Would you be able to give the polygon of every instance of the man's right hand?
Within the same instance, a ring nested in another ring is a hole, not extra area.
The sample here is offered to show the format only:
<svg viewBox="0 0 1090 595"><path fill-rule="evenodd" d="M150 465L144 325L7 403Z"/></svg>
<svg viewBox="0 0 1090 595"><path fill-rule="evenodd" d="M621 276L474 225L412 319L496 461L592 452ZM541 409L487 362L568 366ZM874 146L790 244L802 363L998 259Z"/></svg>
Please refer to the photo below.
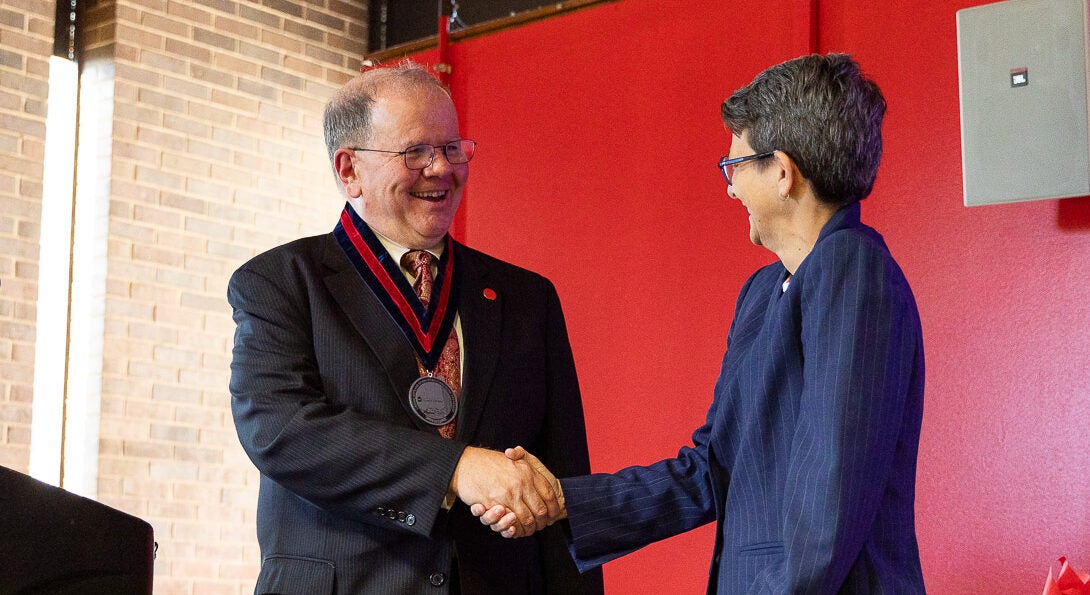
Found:
<svg viewBox="0 0 1090 595"><path fill-rule="evenodd" d="M487 506L482 503L472 503L471 508L472 514L479 517L482 523L491 526L492 530L507 538L524 537L530 535L532 531L527 532L525 525L520 522L515 512L502 504ZM555 494L559 510L556 514L550 514L549 524L566 517L567 513L562 489L558 480L537 457L528 453L523 447L519 446L505 450L505 456L514 461L528 461L540 475L547 480L552 490Z"/></svg>
<svg viewBox="0 0 1090 595"><path fill-rule="evenodd" d="M556 489L556 480L546 469L543 476L539 469L545 469L538 460L519 448L526 457L506 455L497 451L470 446L466 448L456 467L450 486L451 491L461 500L474 509L485 510L505 510L504 517L508 522L504 525L505 537L527 536L550 525L560 517L562 509ZM508 449L514 455L514 449Z"/></svg>

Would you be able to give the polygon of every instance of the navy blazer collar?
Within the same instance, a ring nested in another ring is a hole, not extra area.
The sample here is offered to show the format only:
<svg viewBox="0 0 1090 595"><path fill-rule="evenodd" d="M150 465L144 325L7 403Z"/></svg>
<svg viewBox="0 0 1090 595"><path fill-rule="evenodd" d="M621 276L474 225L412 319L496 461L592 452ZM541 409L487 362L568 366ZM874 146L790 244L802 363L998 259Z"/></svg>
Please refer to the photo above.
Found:
<svg viewBox="0 0 1090 595"><path fill-rule="evenodd" d="M861 227L861 210L859 202L854 202L836 211L823 227L818 237L817 242L819 242L827 236L837 231L844 229Z"/></svg>

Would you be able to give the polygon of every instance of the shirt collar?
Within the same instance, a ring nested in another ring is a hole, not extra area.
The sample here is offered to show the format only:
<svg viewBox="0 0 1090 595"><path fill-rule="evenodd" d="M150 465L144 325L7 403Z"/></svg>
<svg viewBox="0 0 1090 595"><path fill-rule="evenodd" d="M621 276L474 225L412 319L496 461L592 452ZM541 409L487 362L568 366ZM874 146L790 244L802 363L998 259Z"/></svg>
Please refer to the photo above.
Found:
<svg viewBox="0 0 1090 595"><path fill-rule="evenodd" d="M373 232L395 263L400 263L402 258L410 249L388 238L371 227L372 232ZM445 248L445 242L441 242L438 246L427 251L433 255L437 261L441 258Z"/></svg>

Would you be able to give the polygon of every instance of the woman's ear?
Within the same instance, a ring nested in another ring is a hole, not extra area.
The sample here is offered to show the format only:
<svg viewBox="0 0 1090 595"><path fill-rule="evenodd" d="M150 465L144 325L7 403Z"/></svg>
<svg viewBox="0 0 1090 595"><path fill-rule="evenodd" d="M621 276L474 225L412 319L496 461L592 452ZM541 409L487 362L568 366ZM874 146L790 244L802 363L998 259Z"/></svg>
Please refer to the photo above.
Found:
<svg viewBox="0 0 1090 595"><path fill-rule="evenodd" d="M802 177L793 160L789 155L782 151L776 151L774 157L779 171L779 175L777 179L777 185L778 193L781 199L785 199L791 196L798 191L802 181Z"/></svg>

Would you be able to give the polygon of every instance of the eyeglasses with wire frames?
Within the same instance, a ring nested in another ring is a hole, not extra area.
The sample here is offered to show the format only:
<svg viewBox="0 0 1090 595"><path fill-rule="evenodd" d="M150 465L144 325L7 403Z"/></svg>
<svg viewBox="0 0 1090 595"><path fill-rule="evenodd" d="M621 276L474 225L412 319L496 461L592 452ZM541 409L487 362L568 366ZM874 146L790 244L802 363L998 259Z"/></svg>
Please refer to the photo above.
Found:
<svg viewBox="0 0 1090 595"><path fill-rule="evenodd" d="M472 158L475 152L476 142L468 139L458 139L439 145L423 144L413 145L402 151L394 151L365 148L349 147L349 150L356 151L387 153L402 156L406 167L411 170L422 170L430 166L434 161L438 149L442 151L447 161L453 165L468 163Z"/></svg>
<svg viewBox="0 0 1090 595"><path fill-rule="evenodd" d="M735 158L722 157L717 164L729 187L732 183L732 178L734 174L734 170L737 165L750 161L770 157L774 155L775 151L754 154Z"/></svg>

